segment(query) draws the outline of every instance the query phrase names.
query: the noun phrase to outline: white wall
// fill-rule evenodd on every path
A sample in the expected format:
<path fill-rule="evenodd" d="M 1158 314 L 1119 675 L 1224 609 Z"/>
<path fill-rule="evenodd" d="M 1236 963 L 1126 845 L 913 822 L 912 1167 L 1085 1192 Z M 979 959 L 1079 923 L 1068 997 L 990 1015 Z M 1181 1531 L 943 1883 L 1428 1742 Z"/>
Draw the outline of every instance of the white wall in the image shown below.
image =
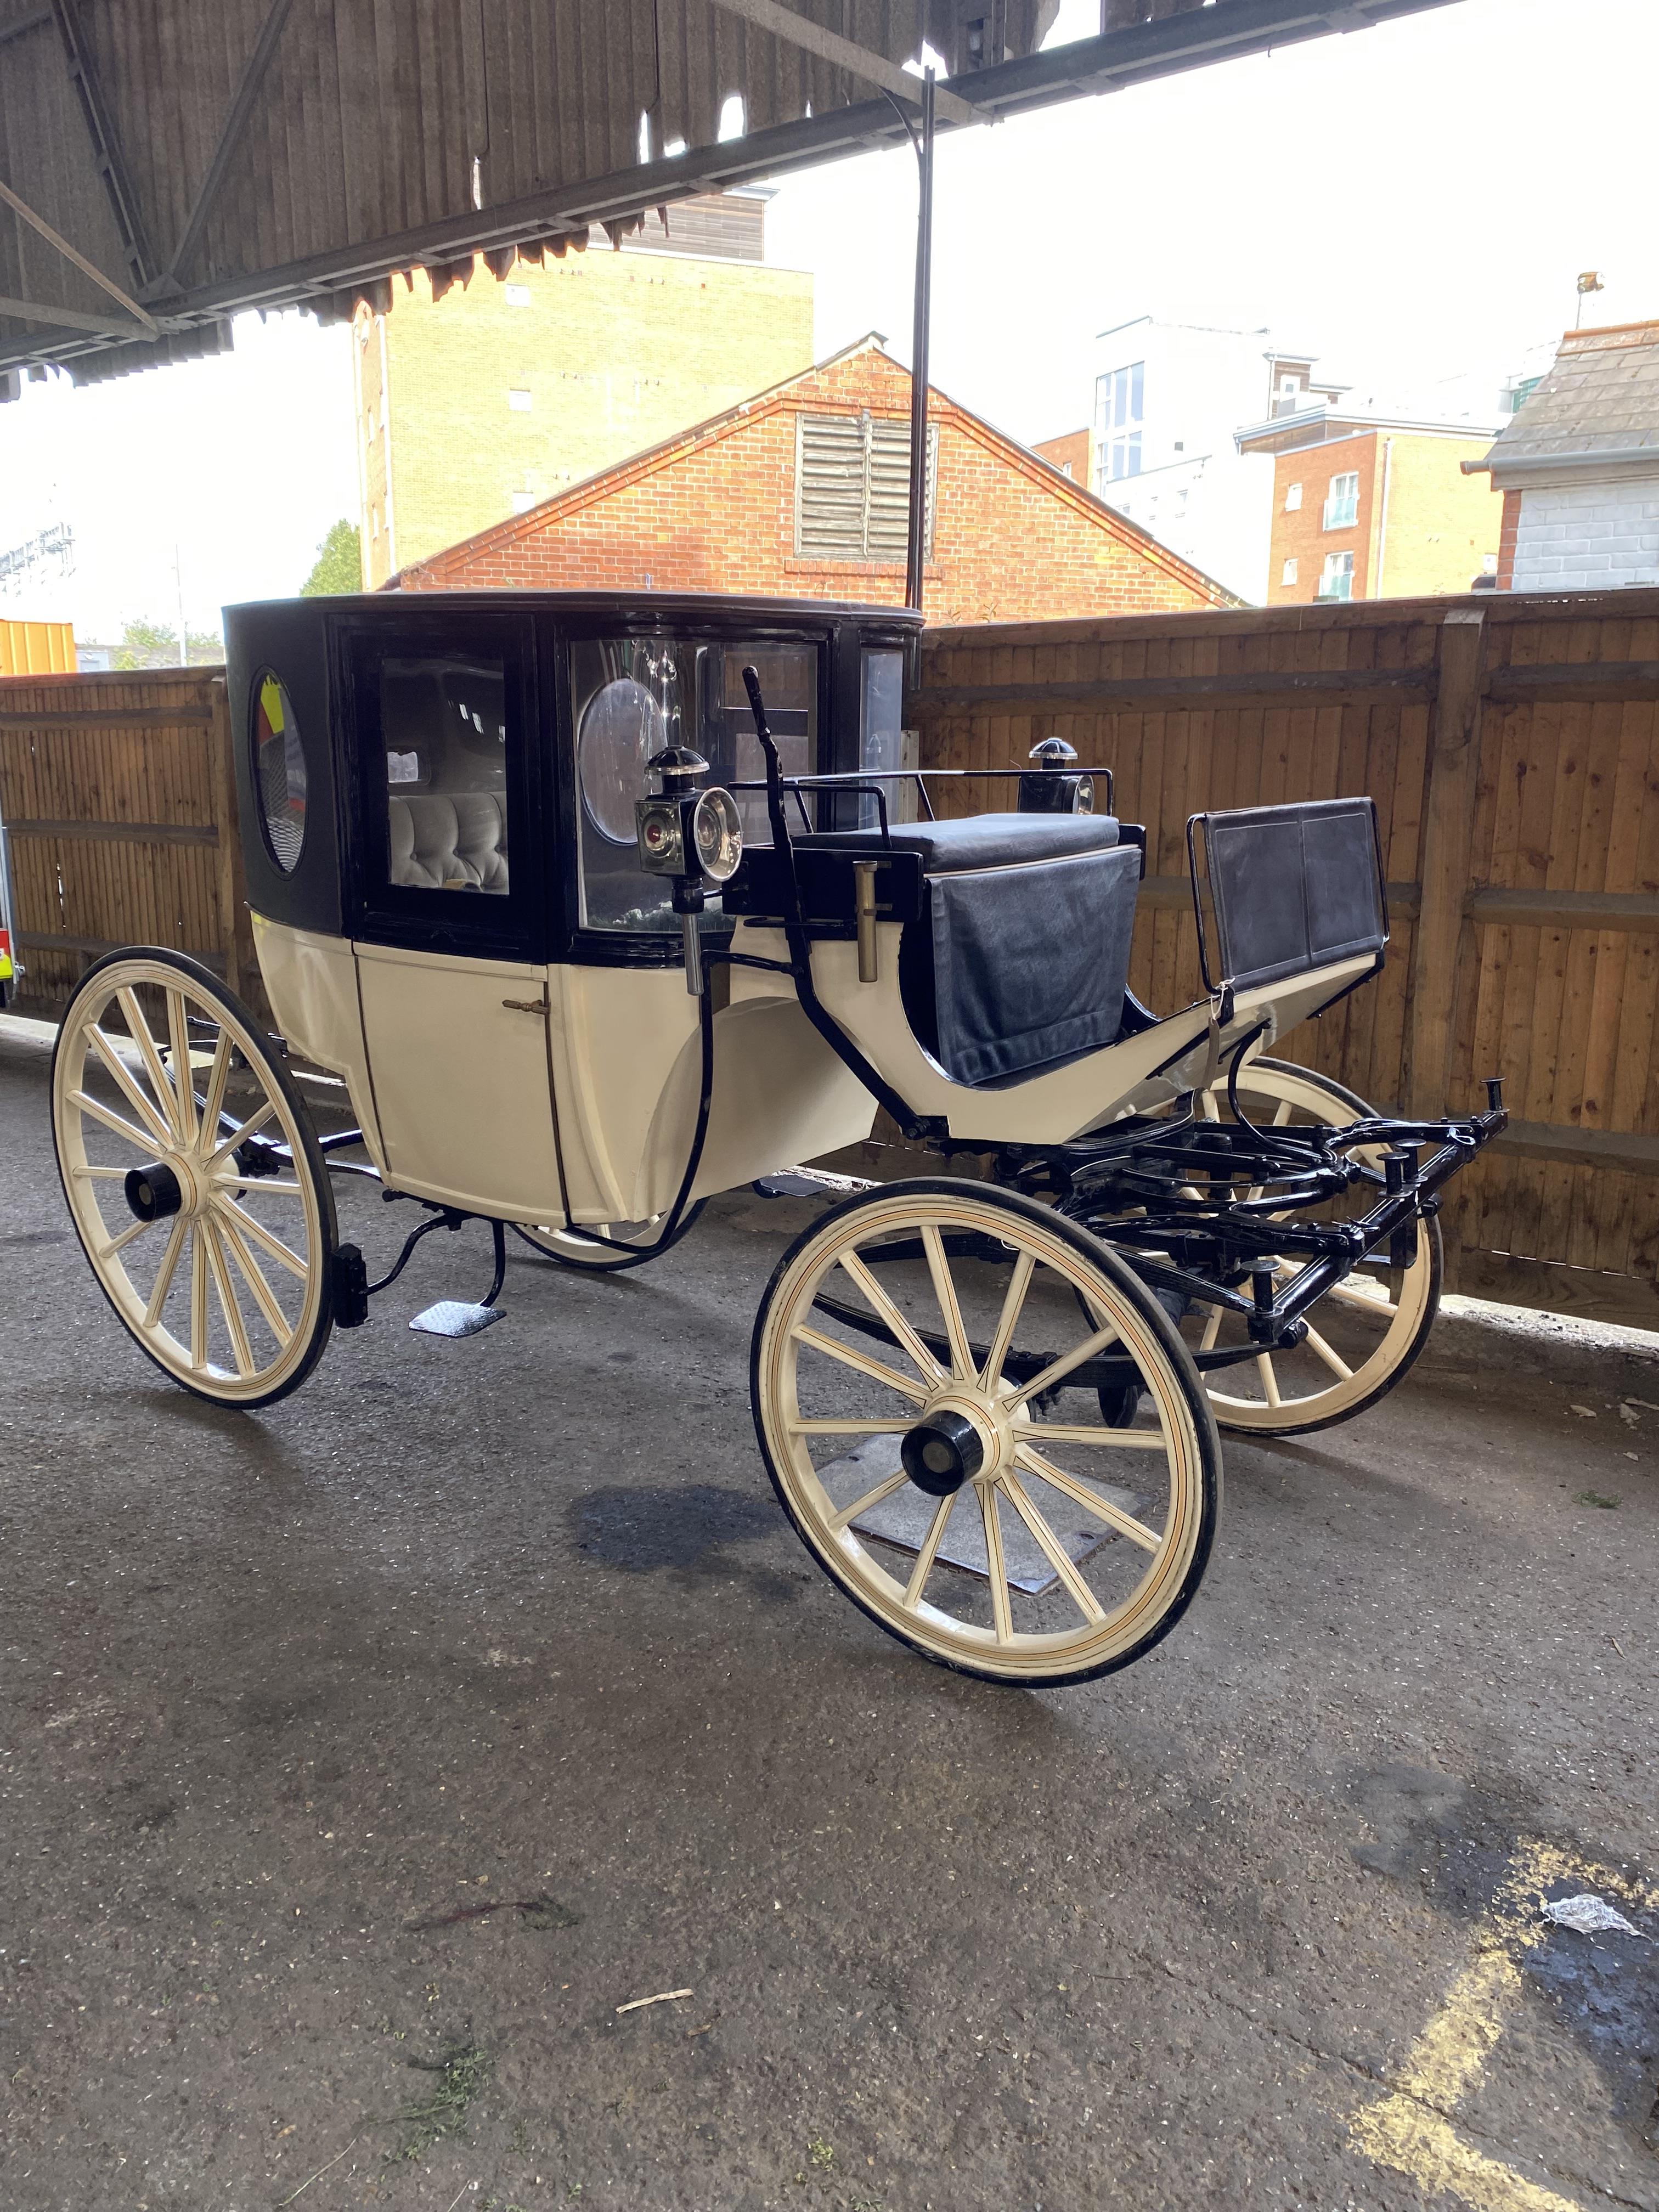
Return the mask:
<path fill-rule="evenodd" d="M 1515 590 L 1614 588 L 1626 585 L 1659 583 L 1659 469 L 1652 473 L 1576 484 L 1522 488 L 1513 585 Z"/>

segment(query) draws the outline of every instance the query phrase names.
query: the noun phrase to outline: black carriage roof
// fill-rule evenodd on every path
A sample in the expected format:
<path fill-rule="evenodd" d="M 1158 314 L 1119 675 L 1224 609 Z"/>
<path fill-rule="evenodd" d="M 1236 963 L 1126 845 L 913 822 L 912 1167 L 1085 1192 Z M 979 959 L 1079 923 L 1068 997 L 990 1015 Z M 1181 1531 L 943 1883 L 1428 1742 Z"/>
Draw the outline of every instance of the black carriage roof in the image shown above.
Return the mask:
<path fill-rule="evenodd" d="M 924 617 L 906 607 L 830 600 L 652 591 L 549 591 L 507 589 L 490 591 L 399 591 L 240 603 L 224 608 L 225 615 L 269 614 L 284 609 L 383 616 L 389 620 L 406 619 L 424 609 L 436 614 L 544 611 L 556 615 L 595 615 L 659 623 L 676 618 L 707 622 L 712 618 L 793 623 L 847 619 L 908 629 L 921 629 Z"/>

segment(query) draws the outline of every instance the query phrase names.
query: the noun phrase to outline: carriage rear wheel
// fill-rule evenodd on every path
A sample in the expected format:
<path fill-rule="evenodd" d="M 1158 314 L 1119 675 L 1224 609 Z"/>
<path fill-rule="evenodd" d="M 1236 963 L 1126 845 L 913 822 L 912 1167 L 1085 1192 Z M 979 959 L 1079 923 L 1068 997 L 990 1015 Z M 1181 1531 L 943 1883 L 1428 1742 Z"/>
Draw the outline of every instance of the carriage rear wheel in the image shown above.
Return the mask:
<path fill-rule="evenodd" d="M 1352 1419 L 1385 1396 L 1419 1356 L 1437 1311 L 1442 1275 L 1442 1243 L 1437 1221 L 1419 1220 L 1413 1264 L 1395 1272 L 1382 1253 L 1355 1269 L 1311 1310 L 1306 1342 L 1207 1372 L 1206 1382 L 1217 1420 L 1223 1429 L 1284 1435 L 1310 1432 Z M 1237 1085 L 1240 1108 L 1259 1128 L 1343 1124 L 1374 1112 L 1358 1097 L 1327 1076 L 1287 1063 L 1261 1057 L 1246 1062 Z M 1200 1352 L 1248 1342 L 1242 1321 L 1221 1309 L 1194 1303 L 1183 1328 L 1189 1346 Z M 1224 1076 L 1200 1101 L 1205 1118 L 1225 1123 L 1232 1119 Z M 1275 1266 L 1275 1290 L 1281 1292 L 1304 1263 L 1291 1260 Z M 1348 1204 L 1349 1212 L 1376 1203 L 1376 1191 L 1365 1185 Z M 1382 1156 L 1375 1150 L 1353 1155 L 1375 1167 Z"/>
<path fill-rule="evenodd" d="M 987 1185 L 927 1178 L 860 1194 L 823 1217 L 784 1255 L 762 1301 L 752 1345 L 751 1385 L 758 1442 L 779 1498 L 809 1550 L 844 1592 L 890 1635 L 940 1664 L 996 1682 L 1037 1686 L 1082 1681 L 1128 1663 L 1169 1632 L 1194 1595 L 1210 1553 L 1220 1502 L 1220 1449 L 1201 1383 L 1170 1320 L 1115 1254 L 1048 1208 Z M 1104 1362 L 1137 1386 L 1127 1424 L 1103 1423 L 1095 1401 Z"/>
<path fill-rule="evenodd" d="M 100 1287 L 142 1351 L 185 1389 L 216 1402 L 253 1408 L 284 1396 L 308 1376 L 326 1344 L 333 1322 L 331 1273 L 337 1232 L 331 1189 L 307 1111 L 289 1075 L 241 1004 L 201 965 L 169 951 L 138 947 L 105 957 L 88 972 L 64 1017 L 52 1065 L 54 1131 L 59 1171 L 72 1220 Z"/>

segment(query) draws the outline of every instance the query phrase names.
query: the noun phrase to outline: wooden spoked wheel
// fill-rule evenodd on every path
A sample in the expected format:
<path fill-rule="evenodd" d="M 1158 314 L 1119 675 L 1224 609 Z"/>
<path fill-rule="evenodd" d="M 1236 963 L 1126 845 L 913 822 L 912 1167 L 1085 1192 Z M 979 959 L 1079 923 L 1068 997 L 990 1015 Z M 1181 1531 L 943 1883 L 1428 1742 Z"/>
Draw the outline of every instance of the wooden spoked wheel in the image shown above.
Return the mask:
<path fill-rule="evenodd" d="M 574 1268 L 602 1273 L 613 1268 L 630 1254 L 655 1245 L 663 1227 L 664 1217 L 659 1215 L 647 1221 L 595 1224 L 577 1232 L 562 1224 L 513 1224 L 517 1234 L 549 1259 Z M 702 1200 L 686 1212 L 665 1250 L 672 1249 L 690 1230 L 702 1209 Z"/>
<path fill-rule="evenodd" d="M 265 1044 L 247 1011 L 201 966 L 167 950 L 135 949 L 108 957 L 88 971 L 65 1014 L 53 1058 L 52 1093 L 57 1158 L 71 1218 L 101 1289 L 143 1351 L 184 1388 L 216 1402 L 248 1407 L 268 1404 L 297 1387 L 321 1356 L 332 1325 L 331 1264 L 337 1237 L 332 1193 L 307 1113 L 289 1073 Z"/>
<path fill-rule="evenodd" d="M 936 1662 L 994 1681 L 1036 1686 L 1080 1681 L 1127 1664 L 1168 1632 L 1194 1595 L 1209 1555 L 1220 1500 L 1220 1451 L 1203 1389 L 1171 1322 L 1113 1252 L 1046 1207 L 979 1183 L 927 1178 L 860 1194 L 823 1217 L 791 1246 L 771 1279 L 757 1318 L 750 1382 L 760 1447 L 781 1501 L 809 1549 L 832 1579 L 890 1634 Z M 1103 1358 L 1137 1385 L 1130 1425 L 1104 1425 L 1095 1399 Z"/>
<path fill-rule="evenodd" d="M 1206 1372 L 1205 1381 L 1217 1420 L 1224 1429 L 1281 1434 L 1305 1433 L 1351 1419 L 1377 1401 L 1400 1380 L 1420 1353 L 1437 1311 L 1443 1270 L 1439 1224 L 1431 1219 L 1417 1223 L 1415 1256 L 1410 1267 L 1391 1271 L 1385 1251 L 1361 1265 L 1310 1310 L 1306 1342 Z M 1245 1063 L 1237 1086 L 1239 1106 L 1255 1127 L 1347 1124 L 1373 1110 L 1330 1077 L 1261 1057 Z M 1249 1342 L 1244 1322 L 1220 1308 L 1195 1303 L 1182 1327 L 1186 1341 L 1196 1352 Z M 1232 1120 L 1224 1077 L 1200 1099 L 1206 1119 L 1225 1123 Z M 1369 1210 L 1381 1193 L 1368 1183 L 1341 1202 L 1346 1215 Z M 1274 1264 L 1276 1296 L 1306 1262 L 1291 1258 Z M 1377 1166 L 1381 1153 L 1370 1150 L 1353 1156 Z"/>

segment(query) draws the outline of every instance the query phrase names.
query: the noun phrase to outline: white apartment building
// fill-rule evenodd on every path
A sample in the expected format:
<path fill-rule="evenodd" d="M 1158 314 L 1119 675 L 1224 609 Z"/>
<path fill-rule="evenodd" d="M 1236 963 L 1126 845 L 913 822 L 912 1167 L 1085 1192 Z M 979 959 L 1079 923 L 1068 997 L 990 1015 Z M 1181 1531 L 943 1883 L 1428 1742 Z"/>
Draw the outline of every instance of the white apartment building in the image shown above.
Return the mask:
<path fill-rule="evenodd" d="M 1238 453 L 1232 434 L 1241 423 L 1259 422 L 1265 414 L 1290 413 L 1346 390 L 1317 376 L 1315 356 L 1276 347 L 1270 329 L 1244 313 L 1178 309 L 1167 317 L 1145 314 L 1102 331 L 1097 341 L 1091 456 L 1092 490 L 1164 544 L 1244 597 L 1260 604 L 1267 598 L 1273 471 L 1267 456 Z"/>

